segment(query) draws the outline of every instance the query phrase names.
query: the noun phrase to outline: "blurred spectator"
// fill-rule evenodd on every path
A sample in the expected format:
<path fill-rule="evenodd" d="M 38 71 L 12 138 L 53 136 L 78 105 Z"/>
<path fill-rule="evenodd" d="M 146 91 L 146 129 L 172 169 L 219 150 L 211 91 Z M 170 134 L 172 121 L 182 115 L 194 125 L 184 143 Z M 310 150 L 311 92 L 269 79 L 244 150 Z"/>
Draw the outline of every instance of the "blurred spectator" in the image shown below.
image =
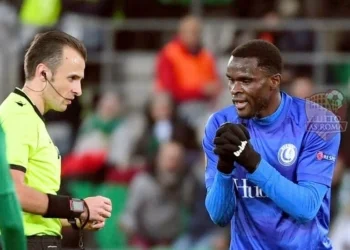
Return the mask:
<path fill-rule="evenodd" d="M 222 233 L 217 236 L 214 240 L 214 245 L 213 250 L 225 250 L 229 249 L 230 245 L 230 239 L 231 241 L 230 232 L 230 226 L 228 226 L 222 229 Z"/>
<path fill-rule="evenodd" d="M 95 18 L 99 17 L 106 18 L 111 18 L 116 11 L 118 6 L 121 1 L 109 0 L 62 0 L 63 12 L 62 20 L 61 24 L 63 31 L 64 31 L 74 36 L 83 41 L 88 51 L 98 50 L 102 47 L 104 40 L 104 36 L 103 31 L 99 25 L 86 25 L 86 20 L 90 20 L 87 18 Z"/>
<path fill-rule="evenodd" d="M 344 211 L 339 217 L 336 221 L 333 228 L 334 228 L 331 234 L 332 244 L 334 249 L 339 250 L 349 250 L 350 248 L 350 236 L 349 238 L 350 232 L 350 205 L 349 203 L 345 210 Z"/>
<path fill-rule="evenodd" d="M 280 26 L 282 22 L 286 21 L 289 19 L 298 19 L 302 14 L 301 2 L 297 0 L 279 0 L 274 2 L 275 8 L 272 9 L 268 9 L 260 15 L 261 20 L 267 27 L 271 27 L 271 29 L 267 28 L 266 30 L 249 30 L 241 29 L 237 31 L 232 44 L 234 48 L 239 45 L 251 39 L 263 39 L 276 45 L 283 53 L 288 52 L 310 52 L 314 50 L 315 38 L 313 30 L 289 30 L 291 29 L 283 30 L 276 30 L 273 28 Z M 286 77 L 282 78 L 283 83 L 289 83 L 291 74 L 297 75 L 304 74 L 312 74 L 312 63 L 301 65 L 295 64 L 285 65 L 285 70 Z"/>
<path fill-rule="evenodd" d="M 189 16 L 182 19 L 179 25 L 177 37 L 171 41 L 162 49 L 157 58 L 156 69 L 156 82 L 155 89 L 159 92 L 167 92 L 171 94 L 177 104 L 183 104 L 179 107 L 181 114 L 184 112 L 186 117 L 192 121 L 202 114 L 210 102 L 215 100 L 219 93 L 221 88 L 218 74 L 216 70 L 215 61 L 210 52 L 202 46 L 201 38 L 202 26 L 201 22 L 197 17 Z"/>
<path fill-rule="evenodd" d="M 118 169 L 123 171 L 132 168 L 136 167 L 138 168 L 144 164 L 145 160 L 142 156 L 134 155 L 135 149 L 138 145 L 140 136 L 143 136 L 144 122 L 143 115 L 138 112 L 129 112 L 125 117 L 124 121 L 118 129 L 114 131 L 111 135 L 108 155 L 107 157 L 108 165 L 113 166 L 116 171 Z"/>
<path fill-rule="evenodd" d="M 213 249 L 217 239 L 220 235 L 221 229 L 213 223 L 204 205 L 207 191 L 204 180 L 205 170 L 205 157 L 202 153 L 201 159 L 197 164 L 192 167 L 193 170 L 195 187 L 193 200 L 189 212 L 190 216 L 189 220 L 189 224 L 185 233 L 176 241 L 174 245 L 173 250 L 182 250 L 186 249 L 197 250 L 209 250 Z"/>
<path fill-rule="evenodd" d="M 186 157 L 189 162 L 189 164 L 195 160 L 200 147 L 197 139 L 195 130 L 177 114 L 177 107 L 173 101 L 171 96 L 166 93 L 159 93 L 153 95 L 150 99 L 149 103 L 146 105 L 145 116 L 145 126 L 140 138 L 136 144 L 135 155 L 139 155 L 145 159 L 154 157 L 160 145 L 171 140 L 177 141 L 183 145 L 187 152 Z M 194 159 L 191 159 L 193 155 Z"/>
<path fill-rule="evenodd" d="M 162 145 L 156 158 L 154 163 L 150 164 L 148 172 L 141 173 L 134 178 L 130 186 L 129 197 L 124 215 L 121 218 L 120 225 L 127 234 L 130 241 L 130 246 L 145 249 L 157 246 L 168 246 L 178 237 L 181 232 L 183 227 L 182 218 L 182 211 L 183 207 L 189 204 L 193 198 L 193 181 L 191 175 L 187 174 L 188 169 L 184 162 L 185 151 L 181 144 L 174 142 L 169 142 Z"/>
<path fill-rule="evenodd" d="M 84 120 L 79 130 L 78 135 L 77 141 L 73 152 L 82 153 L 91 150 L 108 150 L 109 142 L 110 135 L 120 126 L 124 119 L 123 114 L 123 105 L 121 101 L 121 97 L 116 93 L 110 92 L 105 92 L 101 97 L 97 105 L 95 112 L 87 116 Z"/>
<path fill-rule="evenodd" d="M 258 34 L 258 38 L 263 39 L 275 44 L 281 51 L 291 52 L 292 51 L 300 52 L 305 51 L 313 51 L 313 33 L 307 30 L 299 30 L 295 31 L 291 30 L 282 31 L 274 32 L 270 31 L 266 32 L 262 32 Z M 299 0 L 281 0 L 277 2 L 276 9 L 272 11 L 266 13 L 263 18 L 264 22 L 268 25 L 272 27 L 278 25 L 280 21 L 289 18 L 295 18 L 299 17 L 301 13 L 301 8 Z"/>
<path fill-rule="evenodd" d="M 303 99 L 309 97 L 314 94 L 315 94 L 315 87 L 313 81 L 308 77 L 300 76 L 302 77 L 296 77 L 290 85 L 290 94 L 292 95 Z"/>
<path fill-rule="evenodd" d="M 313 33 L 309 31 L 297 30 L 275 31 L 273 28 L 279 25 L 282 20 L 296 18 L 301 15 L 301 3 L 297 0 L 279 0 L 274 2 L 275 8 L 265 8 L 263 12 L 260 12 L 259 16 L 262 20 L 267 26 L 272 28 L 273 30 L 252 31 L 242 30 L 237 34 L 236 41 L 233 42 L 234 47 L 238 46 L 238 45 L 247 41 L 247 40 L 256 38 L 265 40 L 270 42 L 274 44 L 282 51 L 299 51 L 297 52 L 306 51 L 311 51 L 313 44 Z"/>
<path fill-rule="evenodd" d="M 349 129 L 348 125 L 350 116 L 350 109 L 347 108 L 350 103 L 343 102 L 343 108 L 345 108 L 345 115 L 341 115 L 341 121 L 347 122 L 347 129 L 344 131 L 342 133 L 341 143 L 337 160 L 337 164 L 334 172 L 332 184 L 332 188 L 331 215 L 331 225 L 334 230 L 338 231 L 337 229 L 339 222 L 336 221 L 340 220 L 341 221 L 343 217 L 348 215 L 345 213 L 341 214 L 342 206 L 347 203 L 347 200 L 342 199 L 341 194 L 343 192 L 344 186 L 343 184 L 346 183 L 346 179 L 343 178 L 349 170 L 350 163 L 349 150 L 350 136 Z M 345 193 L 349 191 L 346 188 Z"/>
<path fill-rule="evenodd" d="M 63 164 L 62 175 L 81 175 L 90 174 L 94 175 L 98 171 L 105 166 L 107 160 L 107 156 L 110 149 L 110 140 L 112 133 L 120 127 L 124 120 L 123 107 L 120 96 L 116 93 L 110 92 L 105 92 L 99 100 L 95 111 L 85 118 L 79 130 L 74 148 L 70 155 L 63 159 Z"/>
<path fill-rule="evenodd" d="M 67 109 L 66 112 L 58 112 L 50 111 L 45 115 L 45 119 L 47 126 L 48 131 L 53 141 L 58 148 L 63 159 L 72 150 L 81 121 L 81 116 L 82 106 L 79 99 L 75 99 L 72 103 Z"/>
<path fill-rule="evenodd" d="M 20 57 L 18 54 L 18 44 L 22 41 L 19 41 L 18 36 L 18 31 L 17 14 L 16 9 L 13 5 L 12 1 L 0 1 L 0 77 L 1 75 L 0 84 L 0 100 L 2 101 L 6 98 L 8 94 L 12 92 L 14 88 L 20 81 L 18 75 L 19 75 L 18 68 L 18 61 Z"/>
<path fill-rule="evenodd" d="M 347 122 L 347 128 L 342 134 L 342 138 L 341 142 L 340 149 L 339 151 L 343 161 L 344 161 L 344 165 L 348 168 L 350 167 L 350 154 L 347 152 L 349 152 L 350 140 L 350 130 L 349 126 L 350 118 L 350 103 L 347 99 L 347 101 L 345 101 L 343 106 L 346 108 L 345 113 L 345 114 L 342 119 L 343 120 Z"/>
<path fill-rule="evenodd" d="M 61 0 L 63 5 L 63 10 L 66 12 L 74 12 L 79 13 L 83 15 L 87 15 L 99 17 L 112 17 L 117 6 L 117 5 L 116 1 L 112 0 L 92 0 L 94 1 L 88 0 Z"/>
<path fill-rule="evenodd" d="M 23 0 L 20 11 L 20 19 L 24 25 L 25 24 L 29 26 L 46 27 L 52 27 L 58 22 L 61 12 L 61 6 L 62 8 L 61 0 Z"/>
<path fill-rule="evenodd" d="M 340 62 L 332 64 L 329 66 L 328 78 L 328 82 L 331 86 L 336 84 L 339 86 L 345 87 L 345 91 L 349 91 L 350 87 L 350 63 L 346 61 L 342 62 Z M 350 51 L 350 32 L 348 31 L 342 31 L 344 32 L 339 32 L 339 39 L 337 43 L 336 44 L 336 51 L 340 53 L 349 53 Z"/>
<path fill-rule="evenodd" d="M 58 22 L 61 16 L 61 11 L 62 7 L 61 0 L 23 0 L 19 12 L 19 16 L 21 23 L 21 32 L 19 41 L 22 42 L 22 46 L 26 46 L 30 40 L 32 40 L 33 36 L 37 33 L 42 29 L 50 29 L 54 27 Z"/>
<path fill-rule="evenodd" d="M 341 185 L 343 180 L 343 178 L 345 171 L 345 166 L 344 161 L 341 155 L 338 155 L 337 161 L 333 176 L 332 183 L 331 198 L 332 196 L 331 203 L 331 207 L 330 211 L 331 215 L 330 218 L 331 222 L 330 226 L 333 227 L 334 224 L 337 219 L 339 213 L 341 209 L 340 198 Z M 337 249 L 339 248 L 335 248 L 333 249 Z"/>

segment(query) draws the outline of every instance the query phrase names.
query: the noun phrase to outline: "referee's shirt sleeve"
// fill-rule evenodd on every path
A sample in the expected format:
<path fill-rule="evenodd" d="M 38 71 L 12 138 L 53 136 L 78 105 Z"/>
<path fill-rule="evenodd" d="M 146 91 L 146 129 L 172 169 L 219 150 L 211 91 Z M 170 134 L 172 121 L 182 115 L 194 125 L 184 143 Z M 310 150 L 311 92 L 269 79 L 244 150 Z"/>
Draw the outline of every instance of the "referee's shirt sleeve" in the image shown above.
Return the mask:
<path fill-rule="evenodd" d="M 8 117 L 2 124 L 5 135 L 6 143 L 6 153 L 7 159 L 11 169 L 14 169 L 26 172 L 28 167 L 28 162 L 34 150 L 37 146 L 37 141 L 38 131 L 36 123 L 30 120 L 34 118 L 28 115 L 22 114 L 17 114 L 10 117 Z"/>

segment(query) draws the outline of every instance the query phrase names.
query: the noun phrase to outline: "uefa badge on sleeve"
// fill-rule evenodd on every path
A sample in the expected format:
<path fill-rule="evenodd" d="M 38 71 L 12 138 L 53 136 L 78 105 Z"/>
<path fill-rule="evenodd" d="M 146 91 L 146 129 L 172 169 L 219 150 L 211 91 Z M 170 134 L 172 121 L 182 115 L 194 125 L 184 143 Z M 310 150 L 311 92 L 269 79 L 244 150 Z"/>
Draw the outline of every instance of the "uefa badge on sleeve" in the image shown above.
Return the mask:
<path fill-rule="evenodd" d="M 316 133 L 325 140 L 331 139 L 336 133 L 343 132 L 347 129 L 347 125 L 346 116 L 347 107 L 346 100 L 344 96 L 340 91 L 336 90 L 331 90 L 329 91 L 315 94 L 307 98 L 305 109 L 306 109 L 307 121 L 307 130 L 312 131 Z"/>

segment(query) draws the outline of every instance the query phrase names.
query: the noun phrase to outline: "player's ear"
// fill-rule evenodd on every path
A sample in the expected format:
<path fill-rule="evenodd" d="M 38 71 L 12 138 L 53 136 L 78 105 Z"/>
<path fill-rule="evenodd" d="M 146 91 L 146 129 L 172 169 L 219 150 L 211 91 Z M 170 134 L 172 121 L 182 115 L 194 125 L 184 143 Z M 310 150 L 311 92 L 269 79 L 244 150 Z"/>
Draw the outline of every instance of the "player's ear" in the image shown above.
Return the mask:
<path fill-rule="evenodd" d="M 273 90 L 278 89 L 280 85 L 281 79 L 281 74 L 276 74 L 270 77 L 270 89 Z"/>

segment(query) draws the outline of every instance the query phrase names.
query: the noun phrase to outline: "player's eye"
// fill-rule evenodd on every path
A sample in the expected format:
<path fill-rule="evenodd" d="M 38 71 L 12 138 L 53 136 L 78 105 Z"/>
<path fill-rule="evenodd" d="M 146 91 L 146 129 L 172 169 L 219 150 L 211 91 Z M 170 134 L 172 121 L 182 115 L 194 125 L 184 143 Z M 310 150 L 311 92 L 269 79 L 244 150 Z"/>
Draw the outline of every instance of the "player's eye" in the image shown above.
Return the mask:
<path fill-rule="evenodd" d="M 247 78 L 243 79 L 242 78 L 242 82 L 245 84 L 247 84 L 251 83 L 252 80 Z"/>

